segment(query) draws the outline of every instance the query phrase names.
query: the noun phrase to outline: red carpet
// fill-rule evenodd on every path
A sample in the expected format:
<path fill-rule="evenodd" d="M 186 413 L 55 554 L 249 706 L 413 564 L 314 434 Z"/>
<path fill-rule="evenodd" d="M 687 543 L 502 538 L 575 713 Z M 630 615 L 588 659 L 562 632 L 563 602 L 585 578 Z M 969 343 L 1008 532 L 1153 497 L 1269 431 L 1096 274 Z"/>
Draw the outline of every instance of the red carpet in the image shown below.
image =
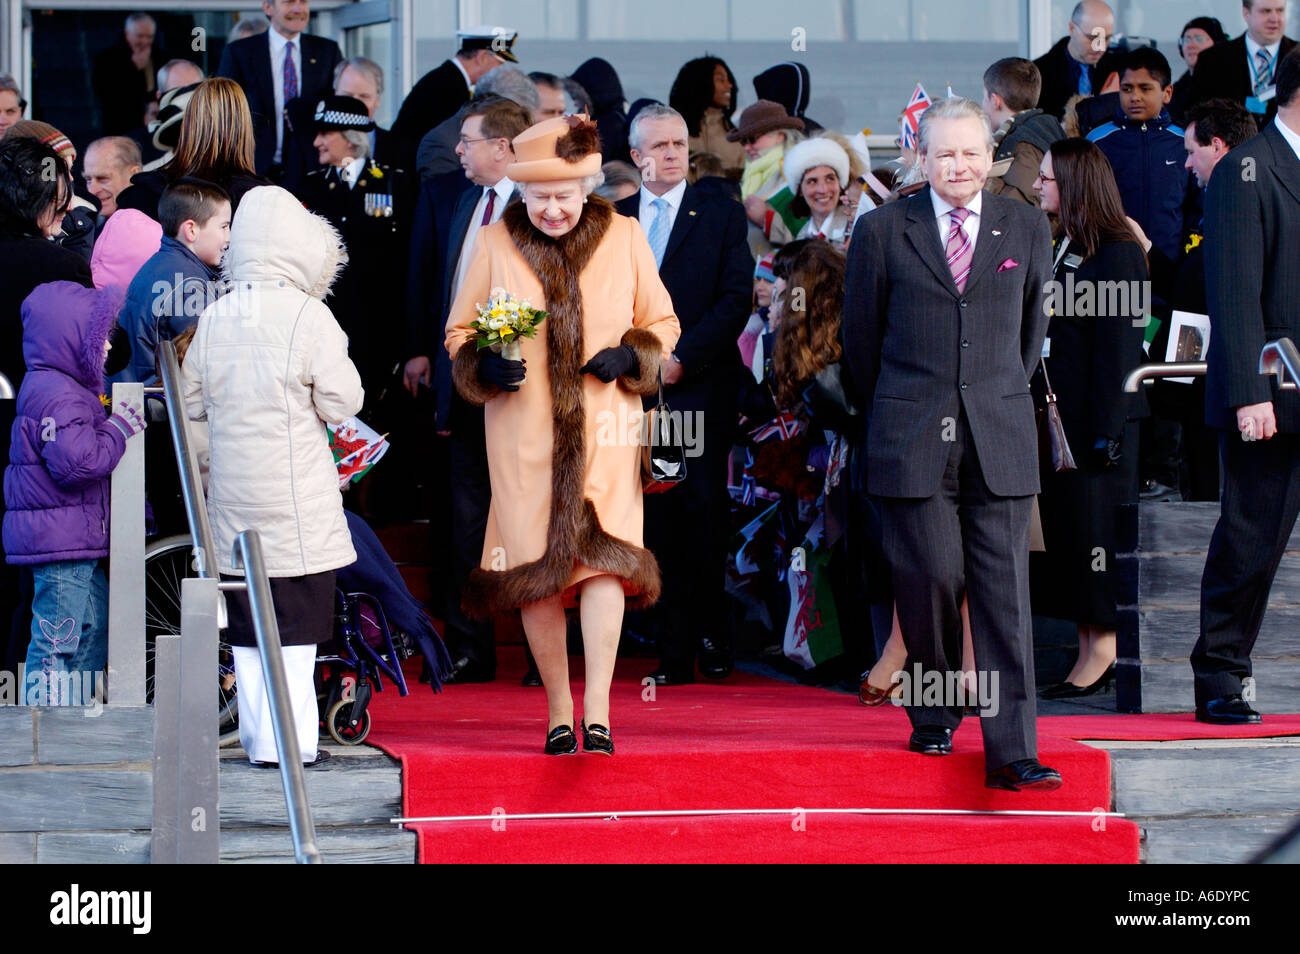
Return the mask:
<path fill-rule="evenodd" d="M 890 706 L 867 710 L 850 697 L 739 673 L 722 683 L 658 689 L 653 700 L 637 680 L 654 665 L 646 660 L 621 660 L 611 699 L 616 756 L 543 757 L 546 716 L 543 690 L 518 687 L 519 669 L 502 668 L 495 683 L 450 687 L 437 697 L 420 686 L 405 700 L 390 690 L 374 697 L 374 728 L 368 741 L 402 760 L 406 817 L 642 810 L 904 808 L 1092 812 L 1110 809 L 1110 759 L 1105 752 L 1040 730 L 1039 758 L 1062 773 L 1066 784 L 1054 793 L 1000 793 L 983 788 L 983 755 L 977 719 L 961 726 L 950 757 L 923 757 L 906 751 L 909 724 L 903 711 Z M 792 815 L 625 818 L 615 821 L 559 819 L 428 823 L 419 826 L 423 861 L 724 862 L 757 861 L 804 862 L 1137 862 L 1139 829 L 1127 820 L 1097 817 L 865 816 L 813 814 L 795 831 Z M 574 676 L 581 678 L 581 660 L 574 659 Z"/>
<path fill-rule="evenodd" d="M 1040 736 L 1047 734 L 1078 740 L 1157 741 L 1204 739 L 1241 739 L 1300 735 L 1300 715 L 1264 715 L 1261 724 L 1238 726 L 1216 726 L 1196 722 L 1193 713 L 1125 715 L 1121 714 L 1041 717 L 1038 724 Z"/>

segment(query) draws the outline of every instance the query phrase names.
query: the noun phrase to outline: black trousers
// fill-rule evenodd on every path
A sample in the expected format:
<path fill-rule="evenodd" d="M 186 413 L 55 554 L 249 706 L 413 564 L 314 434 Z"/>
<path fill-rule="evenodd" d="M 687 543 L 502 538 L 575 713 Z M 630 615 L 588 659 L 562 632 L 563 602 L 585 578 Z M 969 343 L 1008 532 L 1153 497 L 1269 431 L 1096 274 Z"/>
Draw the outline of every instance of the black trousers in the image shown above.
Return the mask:
<path fill-rule="evenodd" d="M 453 395 L 450 422 L 451 433 L 449 455 L 451 570 L 451 588 L 448 600 L 445 640 L 453 660 L 463 655 L 484 666 L 495 669 L 496 663 L 494 629 L 491 621 L 470 620 L 461 609 L 461 596 L 471 571 L 480 565 L 491 495 L 486 453 L 483 408 L 467 403 L 457 395 Z"/>
<path fill-rule="evenodd" d="M 999 497 L 987 488 L 963 411 L 938 493 L 926 499 L 881 498 L 884 552 L 890 564 L 897 611 L 908 654 L 908 674 L 914 677 L 917 662 L 923 673 L 937 672 L 942 676 L 961 669 L 962 641 L 961 600 L 968 597 L 976 668 L 982 679 L 997 677 L 996 714 L 980 716 L 986 765 L 990 771 L 1020 759 L 1036 757 L 1036 708 L 1028 563 L 1032 497 Z M 964 715 L 961 705 L 908 705 L 907 711 L 913 726 L 941 726 L 956 729 Z M 912 691 L 919 696 L 921 687 L 913 680 Z"/>
<path fill-rule="evenodd" d="M 662 663 L 666 666 L 693 666 L 699 639 L 707 637 L 726 649 L 731 647 L 729 599 L 725 591 L 730 508 L 727 486 L 727 468 L 738 412 L 732 387 L 703 388 L 698 386 L 687 393 L 668 393 L 666 400 L 673 411 L 683 413 L 684 438 L 698 442 L 699 456 L 687 456 L 687 477 L 665 493 L 644 496 L 644 542 L 658 560 L 662 582 L 661 600 L 649 612 L 652 632 L 656 634 Z"/>
<path fill-rule="evenodd" d="M 1195 679 L 1195 698 L 1198 706 L 1211 699 L 1242 692 L 1242 680 L 1252 674 L 1250 656 L 1260 628 L 1275 574 L 1300 511 L 1300 434 L 1278 434 L 1268 440 L 1244 442 L 1237 433 L 1223 433 L 1220 443 L 1224 474 L 1221 514 L 1211 539 L 1201 585 L 1201 632 L 1190 659 Z"/>

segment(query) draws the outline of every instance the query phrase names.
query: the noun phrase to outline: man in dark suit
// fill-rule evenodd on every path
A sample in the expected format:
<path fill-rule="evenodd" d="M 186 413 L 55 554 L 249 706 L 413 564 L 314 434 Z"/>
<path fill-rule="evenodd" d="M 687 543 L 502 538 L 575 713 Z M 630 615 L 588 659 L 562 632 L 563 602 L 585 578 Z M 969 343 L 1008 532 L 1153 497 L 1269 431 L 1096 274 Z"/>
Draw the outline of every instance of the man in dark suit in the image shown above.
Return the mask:
<path fill-rule="evenodd" d="M 1061 39 L 1045 54 L 1034 61 L 1041 75 L 1042 87 L 1037 106 L 1050 116 L 1061 119 L 1069 98 L 1080 93 L 1091 96 L 1101 93 L 1106 81 L 1117 70 L 1117 57 L 1106 52 L 1115 28 L 1114 14 L 1109 5 L 1101 0 L 1081 0 L 1073 9 L 1067 37 Z"/>
<path fill-rule="evenodd" d="M 475 27 L 456 33 L 461 47 L 454 56 L 423 76 L 408 93 L 393 124 L 393 131 L 411 143 L 418 143 L 433 128 L 456 113 L 473 95 L 475 85 L 481 77 L 504 62 L 518 63 L 512 48 L 518 33 L 499 27 Z"/>
<path fill-rule="evenodd" d="M 1039 209 L 982 191 L 992 164 L 992 136 L 986 115 L 973 100 L 941 99 L 922 116 L 918 149 L 930 184 L 923 191 L 860 217 L 849 248 L 842 330 L 845 353 L 867 419 L 865 487 L 881 501 L 884 550 L 891 566 L 896 608 L 908 654 L 921 677 L 904 686 L 913 731 L 909 747 L 924 754 L 947 755 L 964 710 L 953 672 L 960 672 L 963 595 L 967 600 L 980 679 L 998 677 L 995 699 L 981 713 L 988 788 L 1057 788 L 1061 777 L 1036 759 L 1036 712 L 1028 574 L 1029 536 L 1033 496 L 1040 490 L 1035 418 L 1027 380 L 1040 355 L 1048 320 L 1044 304 L 1052 257 L 1049 225 Z M 921 686 L 937 676 L 947 688 L 939 705 Z"/>
<path fill-rule="evenodd" d="M 217 75 L 235 80 L 244 90 L 252 115 L 255 138 L 255 171 L 279 183 L 284 177 L 285 105 L 299 95 L 313 105 L 332 90 L 334 70 L 342 55 L 335 41 L 305 33 L 310 16 L 308 0 L 263 0 L 262 7 L 271 24 L 268 31 L 228 44 L 223 51 Z M 313 166 L 299 171 L 303 176 Z"/>
<path fill-rule="evenodd" d="M 404 365 L 406 389 L 416 397 L 422 384 L 432 390 L 435 403 L 433 429 L 440 439 L 434 456 L 446 455 L 449 482 L 452 565 L 445 637 L 455 668 L 451 682 L 486 682 L 495 678 L 496 656 L 491 622 L 473 622 L 461 611 L 460 596 L 470 571 L 480 563 L 490 498 L 482 409 L 463 401 L 452 386 L 450 359 L 443 344 L 445 322 L 483 226 L 499 220 L 507 205 L 515 199 L 514 186 L 504 172 L 514 158 L 511 141 L 532 124 L 531 114 L 516 103 L 500 98 L 486 98 L 466 104 L 461 115 L 461 140 L 457 149 L 465 172 L 428 179 L 422 184 L 411 238 L 407 322 L 407 353 L 413 356 Z M 443 524 L 441 509 L 436 509 L 430 524 L 438 547 L 446 546 L 438 528 Z M 435 493 L 434 508 L 444 508 L 446 499 Z"/>
<path fill-rule="evenodd" d="M 1295 41 L 1285 35 L 1286 0 L 1242 0 L 1242 13 L 1247 29 L 1242 36 L 1206 49 L 1199 55 L 1188 99 L 1192 105 L 1217 97 L 1240 103 L 1251 111 L 1261 129 L 1271 123 L 1276 113 L 1275 78 L 1278 65 L 1295 45 Z"/>
<path fill-rule="evenodd" d="M 1277 116 L 1262 132 L 1226 155 L 1213 170 L 1206 198 L 1206 281 L 1213 336 L 1207 358 L 1206 422 L 1222 430 L 1221 446 L 1224 476 L 1221 514 L 1212 537 L 1201 583 L 1201 634 L 1192 653 L 1197 720 L 1217 724 L 1241 724 L 1261 721 L 1243 691 L 1251 675 L 1250 655 L 1262 621 L 1272 582 L 1300 509 L 1300 394 L 1278 390 L 1276 379 L 1257 374 L 1260 351 L 1266 342 L 1285 336 L 1300 341 L 1300 273 L 1295 264 L 1300 261 L 1300 53 L 1293 51 L 1284 58 L 1276 75 Z"/>
<path fill-rule="evenodd" d="M 148 104 L 155 96 L 157 89 L 155 74 L 169 58 L 156 41 L 157 24 L 149 14 L 137 12 L 127 16 L 122 36 L 115 45 L 99 53 L 94 59 L 92 83 L 101 111 L 101 134 L 105 136 L 127 134 L 143 125 Z"/>
<path fill-rule="evenodd" d="M 653 103 L 640 111 L 630 132 L 631 156 L 642 172 L 642 189 L 616 204 L 617 211 L 638 219 L 645 230 L 683 331 L 674 352 L 663 365 L 664 397 L 674 413 L 681 412 L 685 438 L 692 439 L 699 456 L 687 456 L 687 478 L 669 492 L 645 498 L 645 543 L 658 559 L 663 579 L 662 595 L 653 612 L 662 659 L 652 676 L 659 686 L 693 682 L 697 653 L 701 674 L 715 679 L 727 676 L 733 664 L 724 586 L 729 513 L 726 468 L 738 412 L 737 397 L 742 367 L 736 341 L 751 311 L 753 260 L 748 248 L 746 219 L 740 203 L 700 192 L 687 184 L 688 134 L 684 118 L 671 107 Z"/>

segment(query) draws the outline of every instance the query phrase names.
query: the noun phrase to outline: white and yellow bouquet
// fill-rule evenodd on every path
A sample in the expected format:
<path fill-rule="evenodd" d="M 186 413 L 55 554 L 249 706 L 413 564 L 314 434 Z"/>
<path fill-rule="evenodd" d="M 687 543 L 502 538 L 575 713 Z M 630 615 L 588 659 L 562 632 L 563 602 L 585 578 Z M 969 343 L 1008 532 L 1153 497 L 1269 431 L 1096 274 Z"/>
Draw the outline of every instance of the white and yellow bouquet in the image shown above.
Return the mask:
<path fill-rule="evenodd" d="M 489 348 L 509 360 L 520 360 L 520 339 L 535 337 L 538 326 L 546 316 L 546 312 L 535 309 L 527 299 L 519 300 L 502 288 L 492 288 L 488 302 L 475 305 L 479 316 L 469 324 L 476 333 L 476 345 L 478 350 Z"/>

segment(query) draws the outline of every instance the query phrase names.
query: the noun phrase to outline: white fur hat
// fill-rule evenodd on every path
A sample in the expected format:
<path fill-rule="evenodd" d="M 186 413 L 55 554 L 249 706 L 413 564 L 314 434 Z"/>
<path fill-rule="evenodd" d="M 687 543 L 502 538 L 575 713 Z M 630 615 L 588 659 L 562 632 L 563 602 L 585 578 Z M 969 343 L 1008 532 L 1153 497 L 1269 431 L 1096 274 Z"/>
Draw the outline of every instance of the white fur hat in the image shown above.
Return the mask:
<path fill-rule="evenodd" d="M 791 194 L 798 195 L 800 183 L 805 173 L 810 169 L 823 165 L 831 167 L 837 174 L 842 188 L 849 186 L 849 159 L 843 148 L 830 139 L 814 137 L 798 143 L 786 151 L 783 163 L 783 171 Z"/>

